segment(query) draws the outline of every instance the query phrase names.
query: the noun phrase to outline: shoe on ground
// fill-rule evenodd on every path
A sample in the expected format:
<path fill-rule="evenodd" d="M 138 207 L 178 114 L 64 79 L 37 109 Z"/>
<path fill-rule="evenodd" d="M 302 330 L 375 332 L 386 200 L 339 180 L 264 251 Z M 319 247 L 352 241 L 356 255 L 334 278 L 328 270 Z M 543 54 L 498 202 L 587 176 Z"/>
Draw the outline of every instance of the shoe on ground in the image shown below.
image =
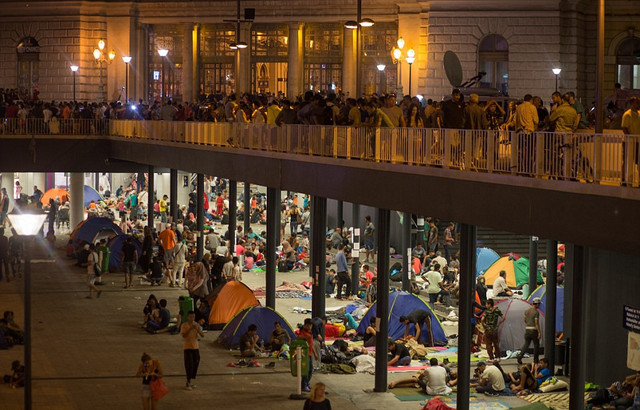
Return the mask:
<path fill-rule="evenodd" d="M 491 392 L 486 392 L 484 393 L 486 396 L 493 397 L 498 397 L 499 395 L 499 394 Z"/>
<path fill-rule="evenodd" d="M 191 385 L 187 383 L 185 387 L 185 391 L 186 390 L 190 391 L 194 389 L 192 387 Z"/>
<path fill-rule="evenodd" d="M 192 389 L 197 387 L 197 385 L 193 383 L 191 383 L 189 384 Z"/>
<path fill-rule="evenodd" d="M 302 388 L 301 391 L 304 392 L 311 392 L 311 388 L 308 386 L 306 386 Z"/>

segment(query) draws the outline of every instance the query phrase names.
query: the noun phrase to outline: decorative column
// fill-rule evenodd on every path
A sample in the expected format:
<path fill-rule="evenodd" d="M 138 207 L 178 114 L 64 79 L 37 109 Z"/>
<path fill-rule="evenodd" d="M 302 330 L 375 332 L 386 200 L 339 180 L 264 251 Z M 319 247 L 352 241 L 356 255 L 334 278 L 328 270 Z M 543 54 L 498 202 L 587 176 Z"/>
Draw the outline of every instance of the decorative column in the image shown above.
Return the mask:
<path fill-rule="evenodd" d="M 303 49 L 304 42 L 303 35 L 303 27 L 302 23 L 295 22 L 289 24 L 289 41 L 287 77 L 287 98 L 293 101 L 293 99 L 303 93 L 303 56 L 304 58 Z"/>
<path fill-rule="evenodd" d="M 244 182 L 244 231 L 246 235 L 250 227 L 251 205 L 251 191 L 250 193 L 251 184 L 248 182 Z"/>
<path fill-rule="evenodd" d="M 351 275 L 352 285 L 352 289 L 357 290 L 359 287 L 360 261 L 360 241 L 361 235 L 359 226 L 360 220 L 360 208 L 359 204 L 352 203 L 352 227 L 354 231 L 352 236 L 353 240 L 352 261 L 353 261 Z M 366 253 L 365 258 L 366 260 Z"/>
<path fill-rule="evenodd" d="M 250 60 L 251 50 L 251 40 L 250 35 L 251 23 L 244 22 L 246 23 L 240 23 L 240 28 L 239 41 L 244 41 L 250 46 L 243 49 L 236 49 L 236 93 L 238 96 L 243 93 L 251 93 L 251 64 Z"/>
<path fill-rule="evenodd" d="M 11 207 L 14 200 L 14 172 L 2 172 L 1 184 L 1 188 L 5 189 L 7 193 L 7 198 L 9 198 L 9 206 L 8 210 L 11 211 Z"/>
<path fill-rule="evenodd" d="M 193 85 L 194 81 L 193 74 L 193 23 L 184 23 L 184 31 L 182 57 L 183 63 L 182 71 L 183 103 L 192 102 L 194 99 Z"/>
<path fill-rule="evenodd" d="M 534 236 L 530 236 L 529 261 L 529 296 L 533 293 L 537 287 L 537 275 L 538 241 L 538 237 Z"/>
<path fill-rule="evenodd" d="M 403 269 L 402 274 L 402 288 L 404 291 L 411 292 L 410 271 L 412 267 L 411 242 L 411 224 L 412 214 L 407 212 L 403 212 L 402 233 L 402 252 L 403 260 L 402 265 Z M 419 275 L 419 272 L 415 273 Z"/>
<path fill-rule="evenodd" d="M 358 98 L 358 93 L 356 89 L 356 73 L 357 69 L 356 56 L 356 48 L 357 30 L 346 28 L 344 28 L 343 60 L 342 75 L 343 90 L 346 96 L 353 98 Z"/>
<path fill-rule="evenodd" d="M 84 220 L 84 173 L 71 173 L 70 180 L 70 219 L 71 229 L 75 229 L 78 224 Z"/>

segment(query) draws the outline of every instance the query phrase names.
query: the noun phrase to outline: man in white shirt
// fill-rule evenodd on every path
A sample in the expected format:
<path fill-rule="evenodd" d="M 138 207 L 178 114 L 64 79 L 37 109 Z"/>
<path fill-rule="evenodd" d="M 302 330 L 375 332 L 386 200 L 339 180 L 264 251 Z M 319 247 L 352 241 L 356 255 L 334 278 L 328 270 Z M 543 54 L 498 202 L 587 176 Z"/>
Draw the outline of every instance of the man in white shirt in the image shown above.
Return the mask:
<path fill-rule="evenodd" d="M 502 371 L 495 366 L 491 365 L 487 366 L 485 362 L 481 361 L 476 366 L 477 370 L 480 374 L 478 383 L 471 383 L 470 386 L 475 387 L 477 392 L 490 396 L 498 396 L 505 388 L 505 383 Z"/>
<path fill-rule="evenodd" d="M 424 277 L 429 283 L 427 290 L 429 295 L 430 308 L 434 309 L 437 298 L 440 293 L 441 293 L 443 285 L 443 279 L 442 275 L 439 271 L 441 266 L 436 262 L 432 267 L 432 269 L 425 274 Z"/>
<path fill-rule="evenodd" d="M 184 240 L 183 240 L 173 248 L 173 252 L 174 260 L 173 267 L 170 278 L 170 287 L 179 286 L 183 281 L 183 277 L 186 261 L 186 256 L 188 252 L 188 248 Z"/>
<path fill-rule="evenodd" d="M 213 229 L 214 228 L 211 228 L 206 236 L 206 249 L 211 250 L 209 251 L 215 252 L 216 250 L 220 245 L 220 241 L 217 235 Z"/>
<path fill-rule="evenodd" d="M 426 379 L 426 386 L 424 387 L 426 394 L 434 396 L 437 395 L 448 395 L 453 391 L 446 383 L 447 374 L 446 369 L 438 364 L 438 358 L 430 358 L 430 368 L 426 369 L 424 374 Z"/>
<path fill-rule="evenodd" d="M 493 284 L 493 293 L 494 297 L 509 297 L 513 296 L 513 292 L 508 288 L 506 281 L 506 271 L 502 270 L 499 275 L 496 279 Z"/>

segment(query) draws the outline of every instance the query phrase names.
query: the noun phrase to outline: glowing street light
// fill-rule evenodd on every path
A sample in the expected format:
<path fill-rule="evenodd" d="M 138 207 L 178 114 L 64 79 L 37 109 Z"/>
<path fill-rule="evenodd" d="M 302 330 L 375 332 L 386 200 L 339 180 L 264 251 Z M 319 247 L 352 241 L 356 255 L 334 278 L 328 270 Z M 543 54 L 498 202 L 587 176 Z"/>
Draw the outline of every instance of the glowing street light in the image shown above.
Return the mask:
<path fill-rule="evenodd" d="M 122 59 L 125 64 L 125 103 L 128 103 L 128 83 L 129 65 L 133 57 L 129 56 L 123 56 Z"/>
<path fill-rule="evenodd" d="M 75 103 L 76 99 L 76 74 L 79 68 L 77 65 L 71 65 L 70 68 L 73 74 L 73 100 Z"/>
<path fill-rule="evenodd" d="M 408 49 L 407 52 L 406 62 L 409 64 L 409 95 L 412 95 L 412 65 L 415 61 L 415 51 L 412 49 Z"/>
<path fill-rule="evenodd" d="M 164 104 L 165 88 L 165 61 L 169 51 L 168 49 L 158 49 L 158 53 L 162 59 L 162 69 L 161 76 L 162 74 L 161 85 L 161 101 L 162 105 Z"/>
<path fill-rule="evenodd" d="M 561 68 L 553 68 L 552 71 L 553 73 L 556 77 L 555 91 L 558 92 L 558 79 L 561 72 L 562 71 Z"/>

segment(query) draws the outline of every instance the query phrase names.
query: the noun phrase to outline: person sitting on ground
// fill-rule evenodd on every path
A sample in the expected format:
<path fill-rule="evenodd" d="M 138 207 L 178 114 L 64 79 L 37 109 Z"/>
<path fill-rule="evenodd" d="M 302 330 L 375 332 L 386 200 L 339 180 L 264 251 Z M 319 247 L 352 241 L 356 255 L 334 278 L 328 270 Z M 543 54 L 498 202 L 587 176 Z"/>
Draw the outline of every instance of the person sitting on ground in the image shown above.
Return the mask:
<path fill-rule="evenodd" d="M 291 338 L 288 332 L 282 328 L 281 323 L 276 321 L 274 324 L 274 329 L 271 334 L 269 343 L 271 351 L 280 351 L 283 345 L 291 345 Z"/>
<path fill-rule="evenodd" d="M 376 317 L 372 317 L 369 326 L 366 328 L 364 336 L 364 346 L 367 347 L 372 347 L 376 346 L 377 329 L 376 326 Z"/>
<path fill-rule="evenodd" d="M 142 324 L 145 328 L 147 323 L 151 319 L 159 315 L 159 302 L 155 295 L 151 294 L 148 298 L 146 305 L 143 309 L 144 319 Z"/>
<path fill-rule="evenodd" d="M 545 381 L 553 376 L 551 371 L 548 367 L 549 364 L 547 358 L 541 358 L 538 364 L 533 363 L 530 368 L 529 365 L 524 365 L 520 367 L 520 377 L 519 384 L 511 384 L 511 390 L 515 393 L 525 390 L 534 391 Z"/>
<path fill-rule="evenodd" d="M 159 313 L 158 315 L 153 315 L 146 323 L 145 327 L 148 332 L 153 334 L 162 333 L 168 331 L 168 327 L 170 322 L 170 312 L 167 308 L 167 299 L 161 299 L 159 303 L 160 304 Z"/>
<path fill-rule="evenodd" d="M 585 409 L 599 408 L 607 404 L 613 406 L 617 409 L 622 409 L 633 408 L 634 392 L 634 387 L 639 380 L 640 382 L 640 372 L 628 376 L 621 381 L 617 381 L 613 383 L 607 388 L 597 389 L 589 394 L 589 398 L 585 404 Z"/>
<path fill-rule="evenodd" d="M 494 297 L 509 297 L 513 296 L 513 290 L 512 292 L 506 283 L 506 271 L 502 270 L 499 275 L 496 279 L 493 284 L 493 291 Z"/>
<path fill-rule="evenodd" d="M 152 286 L 156 283 L 159 287 L 164 277 L 164 264 L 160 260 L 158 256 L 154 256 L 151 265 L 150 263 L 149 271 L 146 276 L 147 280 L 150 281 Z"/>
<path fill-rule="evenodd" d="M 399 321 L 405 325 L 405 330 L 403 340 L 407 340 L 414 337 L 409 335 L 410 325 L 414 323 L 415 329 L 415 337 L 416 341 L 420 342 L 421 332 L 425 331 L 427 334 L 427 346 L 433 346 L 433 336 L 431 326 L 431 315 L 428 311 L 421 309 L 417 309 L 407 316 L 400 316 Z"/>
<path fill-rule="evenodd" d="M 388 366 L 408 366 L 411 362 L 411 357 L 409 351 L 402 341 L 394 342 L 390 337 L 389 340 L 388 346 L 389 354 Z"/>
<path fill-rule="evenodd" d="M 241 336 L 240 343 L 240 349 L 242 357 L 255 357 L 258 352 L 263 352 L 263 349 L 258 345 L 259 337 L 257 334 L 257 325 L 251 324 L 248 328 L 247 332 Z"/>
<path fill-rule="evenodd" d="M 506 388 L 503 374 L 498 367 L 492 365 L 488 365 L 483 361 L 477 362 L 476 369 L 479 374 L 479 378 L 478 382 L 469 384 L 471 387 L 475 387 L 477 392 L 490 396 L 498 396 Z"/>
<path fill-rule="evenodd" d="M 326 278 L 326 287 L 325 289 L 326 297 L 330 297 L 334 292 L 335 294 L 335 287 L 337 283 L 337 274 L 335 270 L 336 269 L 330 269 L 327 271 Z"/>
<path fill-rule="evenodd" d="M 11 368 L 12 374 L 10 375 L 5 375 L 3 379 L 4 382 L 9 384 L 9 388 L 10 387 L 14 389 L 20 387 L 24 387 L 25 377 L 25 366 L 20 364 L 20 360 L 16 360 L 12 362 Z"/>
<path fill-rule="evenodd" d="M 367 306 L 370 306 L 377 301 L 377 277 L 373 277 L 371 283 L 368 287 L 366 291 L 365 300 Z"/>
<path fill-rule="evenodd" d="M 412 386 L 419 385 L 427 395 L 435 396 L 436 395 L 448 395 L 453 391 L 447 384 L 447 371 L 445 367 L 439 365 L 437 358 L 430 358 L 430 367 L 427 369 L 419 371 L 416 375 L 410 378 L 398 380 L 390 383 L 388 387 L 392 389 L 399 386 Z"/>
<path fill-rule="evenodd" d="M 11 345 L 16 344 L 24 344 L 24 332 L 20 327 L 14 320 L 14 311 L 5 311 L 1 320 L 0 318 L 0 328 L 5 337 L 9 339 Z"/>

